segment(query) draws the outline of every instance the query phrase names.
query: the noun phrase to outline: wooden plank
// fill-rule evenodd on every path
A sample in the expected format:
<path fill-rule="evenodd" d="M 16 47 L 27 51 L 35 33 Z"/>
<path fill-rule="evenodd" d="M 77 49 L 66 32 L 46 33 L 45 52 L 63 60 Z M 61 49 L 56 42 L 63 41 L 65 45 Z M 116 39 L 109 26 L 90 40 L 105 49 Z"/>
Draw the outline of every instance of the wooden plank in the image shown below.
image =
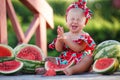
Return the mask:
<path fill-rule="evenodd" d="M 95 74 L 91 73 L 87 73 L 85 74 L 78 74 L 69 76 L 63 75 L 49 76 L 38 75 L 32 74 L 25 74 L 21 75 L 23 74 L 20 75 L 16 74 L 18 75 L 14 75 L 8 76 L 0 75 L 0 79 L 3 80 L 34 80 L 32 79 L 37 80 L 120 80 L 120 73 L 116 74 L 108 75 Z"/>
<path fill-rule="evenodd" d="M 43 51 L 46 58 L 47 55 L 47 39 L 46 35 L 47 31 L 46 33 L 46 29 L 45 25 L 46 27 L 46 22 L 43 16 L 41 15 L 39 16 L 40 20 L 40 23 L 37 29 L 36 30 L 36 45 L 39 46 Z"/>
<path fill-rule="evenodd" d="M 35 14 L 40 12 L 37 10 L 36 9 L 32 4 L 31 6 L 31 2 L 30 4 L 28 0 L 18 0 L 20 1 L 29 9 Z M 35 1 L 31 1 L 35 3 L 36 0 Z"/>
<path fill-rule="evenodd" d="M 53 29 L 54 28 L 53 17 L 53 10 L 52 9 L 46 1 L 47 0 L 19 0 L 27 7 L 34 13 L 39 13 L 44 16 L 45 20 L 46 20 L 49 27 Z"/>
<path fill-rule="evenodd" d="M 30 26 L 25 34 L 25 41 L 24 39 L 23 43 L 28 43 L 32 36 L 35 32 L 40 22 L 39 21 L 39 15 L 37 14 L 33 16 L 35 17 L 34 18 L 30 25 Z"/>
<path fill-rule="evenodd" d="M 14 8 L 11 2 L 11 0 L 6 0 L 7 4 L 7 12 L 9 17 L 11 21 L 15 32 L 18 40 L 21 44 L 24 40 L 24 34 L 21 27 L 16 15 L 16 14 L 14 10 Z"/>
<path fill-rule="evenodd" d="M 8 43 L 7 38 L 7 28 L 6 15 L 6 0 L 0 0 L 0 43 L 5 44 L 7 44 Z"/>

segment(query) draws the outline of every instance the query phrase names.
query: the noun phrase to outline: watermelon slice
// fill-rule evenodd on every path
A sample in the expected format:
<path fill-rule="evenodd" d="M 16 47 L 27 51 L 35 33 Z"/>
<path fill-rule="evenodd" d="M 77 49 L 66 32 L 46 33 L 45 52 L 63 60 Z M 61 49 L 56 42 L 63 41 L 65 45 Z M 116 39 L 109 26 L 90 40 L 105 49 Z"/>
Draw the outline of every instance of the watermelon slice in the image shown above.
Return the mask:
<path fill-rule="evenodd" d="M 16 57 L 22 59 L 27 60 L 31 61 L 29 60 L 34 61 L 40 61 L 44 60 L 45 57 L 43 52 L 40 48 L 35 45 L 29 44 L 22 44 L 18 45 L 16 48 L 15 46 L 14 52 L 15 50 Z"/>
<path fill-rule="evenodd" d="M 8 61 L 9 60 L 13 60 L 15 58 L 13 49 L 9 46 L 4 44 L 0 44 L 0 62 Z"/>
<path fill-rule="evenodd" d="M 101 58 L 97 60 L 96 60 L 93 65 L 93 71 L 97 73 L 106 74 L 110 74 L 114 72 L 115 72 L 119 65 L 118 60 L 114 58 Z"/>
<path fill-rule="evenodd" d="M 47 72 L 43 75 L 46 76 L 56 76 L 56 72 L 52 69 L 51 69 L 47 70 Z"/>
<path fill-rule="evenodd" d="M 68 64 L 64 65 L 65 64 L 58 65 L 53 63 L 49 61 L 46 61 L 45 64 L 45 69 L 48 70 L 52 69 L 53 70 L 57 72 L 62 71 L 67 68 L 68 68 L 73 65 L 74 65 L 74 60 Z"/>
<path fill-rule="evenodd" d="M 12 61 L 8 61 L 2 62 L 0 64 L 0 73 L 3 74 L 10 74 L 15 73 L 21 70 L 23 66 L 23 63 L 19 61 L 13 60 Z"/>
<path fill-rule="evenodd" d="M 44 59 L 45 57 L 43 52 L 40 48 L 35 45 L 29 44 L 21 44 L 17 46 L 17 48 L 16 46 L 14 50 L 15 52 L 16 59 L 23 62 L 24 63 L 23 72 L 26 73 L 35 73 L 35 69 L 38 67 L 43 67 L 44 65 Z"/>

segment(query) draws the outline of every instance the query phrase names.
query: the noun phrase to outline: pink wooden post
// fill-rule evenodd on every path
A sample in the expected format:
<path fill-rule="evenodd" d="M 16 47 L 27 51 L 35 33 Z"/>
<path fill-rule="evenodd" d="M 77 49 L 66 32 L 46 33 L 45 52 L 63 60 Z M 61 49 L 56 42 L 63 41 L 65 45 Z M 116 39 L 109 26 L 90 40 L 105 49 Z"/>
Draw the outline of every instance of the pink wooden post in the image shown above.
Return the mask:
<path fill-rule="evenodd" d="M 21 26 L 19 22 L 16 14 L 13 6 L 11 2 L 11 0 L 6 0 L 7 6 L 7 12 L 11 22 L 13 26 L 13 28 L 15 32 L 19 43 L 22 43 L 24 39 L 24 34 L 22 30 Z"/>
<path fill-rule="evenodd" d="M 25 38 L 23 42 L 24 43 L 28 43 L 32 36 L 35 32 L 40 22 L 39 21 L 39 16 L 38 15 L 34 15 L 34 18 L 29 27 L 26 33 L 25 34 Z"/>
<path fill-rule="evenodd" d="M 47 55 L 47 46 L 45 45 L 47 45 L 46 32 L 47 34 L 46 29 L 46 27 L 42 27 L 42 26 L 46 26 L 46 22 L 44 18 L 42 17 L 44 16 L 39 15 L 40 24 L 39 24 L 37 29 L 36 32 L 36 45 L 37 45 L 42 48 L 45 54 L 46 57 Z M 41 46 L 41 44 L 42 44 L 42 45 Z"/>
<path fill-rule="evenodd" d="M 7 41 L 7 29 L 6 16 L 6 0 L 0 0 L 0 43 L 5 44 L 9 43 Z"/>

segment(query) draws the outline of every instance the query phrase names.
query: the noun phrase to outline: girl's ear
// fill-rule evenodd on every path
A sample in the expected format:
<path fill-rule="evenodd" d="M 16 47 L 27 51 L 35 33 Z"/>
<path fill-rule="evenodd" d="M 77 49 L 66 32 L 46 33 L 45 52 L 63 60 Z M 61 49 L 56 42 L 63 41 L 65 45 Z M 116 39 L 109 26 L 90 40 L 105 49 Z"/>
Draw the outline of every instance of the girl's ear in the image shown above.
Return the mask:
<path fill-rule="evenodd" d="M 83 28 L 84 27 L 87 25 L 83 24 Z"/>

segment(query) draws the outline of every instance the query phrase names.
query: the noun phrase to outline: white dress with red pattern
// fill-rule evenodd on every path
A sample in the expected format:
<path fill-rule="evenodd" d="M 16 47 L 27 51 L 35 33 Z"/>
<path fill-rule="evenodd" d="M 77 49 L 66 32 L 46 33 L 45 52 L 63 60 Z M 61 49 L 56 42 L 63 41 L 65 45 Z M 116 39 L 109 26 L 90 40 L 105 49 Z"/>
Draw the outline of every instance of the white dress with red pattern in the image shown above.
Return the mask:
<path fill-rule="evenodd" d="M 87 46 L 86 47 L 83 51 L 79 52 L 76 52 L 72 50 L 66 45 L 64 45 L 63 49 L 64 49 L 63 53 L 62 51 L 59 57 L 56 57 L 56 60 L 58 64 L 65 64 L 70 63 L 73 59 L 75 62 L 76 63 L 80 62 L 81 59 L 87 55 L 88 55 L 92 56 L 92 53 L 94 49 L 96 44 L 95 43 L 94 41 L 88 33 L 83 33 L 85 34 L 80 35 L 79 39 L 75 40 L 72 41 L 75 42 L 79 44 L 80 46 L 84 40 L 85 43 L 86 41 Z M 56 40 L 55 38 L 54 40 L 50 45 L 49 43 L 49 48 L 54 49 L 55 48 L 55 44 Z"/>

